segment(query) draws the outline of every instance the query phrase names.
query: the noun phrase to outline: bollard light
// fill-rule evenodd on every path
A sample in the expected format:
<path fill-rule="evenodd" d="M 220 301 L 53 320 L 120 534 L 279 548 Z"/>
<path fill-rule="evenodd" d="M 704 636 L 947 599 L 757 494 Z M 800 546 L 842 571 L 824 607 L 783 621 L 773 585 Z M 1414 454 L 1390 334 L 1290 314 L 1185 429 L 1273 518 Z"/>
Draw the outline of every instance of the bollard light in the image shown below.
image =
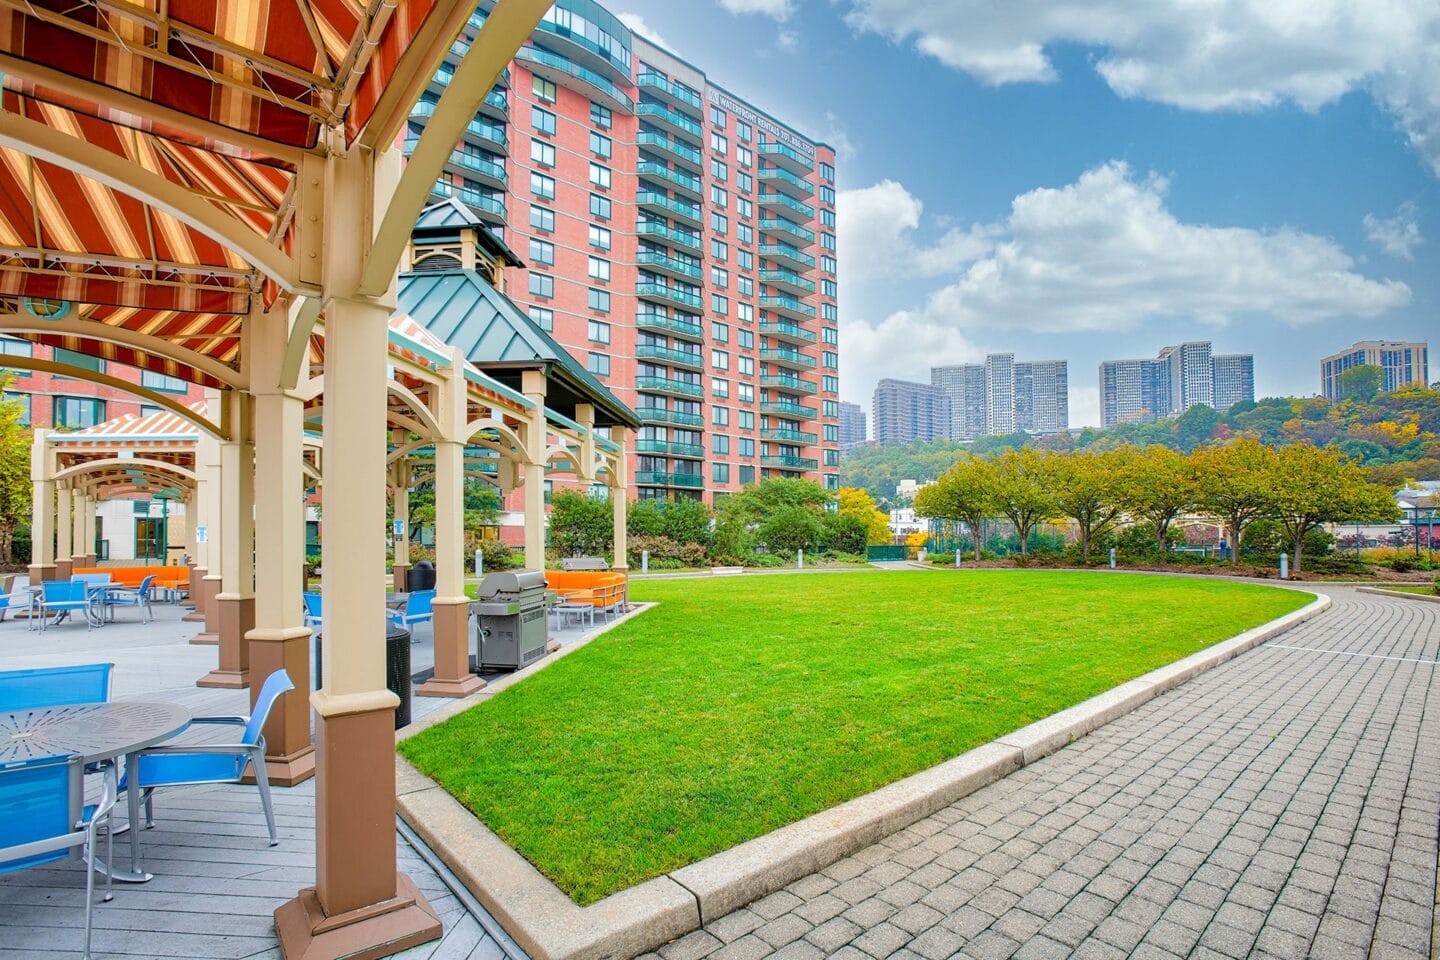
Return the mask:
<path fill-rule="evenodd" d="M 1117 565 L 1117 553 L 1116 548 L 1112 547 L 1109 551 L 1109 565 L 1112 570 L 1116 569 Z"/>
<path fill-rule="evenodd" d="M 1280 579 L 1289 579 L 1289 562 L 1287 553 L 1281 552 L 1279 560 Z"/>
<path fill-rule="evenodd" d="M 961 550 L 956 548 L 955 553 L 954 566 L 958 569 L 961 565 Z"/>
<path fill-rule="evenodd" d="M 642 573 L 648 573 L 648 568 L 649 554 L 647 549 L 642 552 Z"/>
<path fill-rule="evenodd" d="M 483 553 L 481 549 L 477 548 L 475 552 L 475 561 L 474 565 L 476 577 L 479 578 L 483 578 Z"/>
<path fill-rule="evenodd" d="M 797 569 L 804 569 L 804 553 L 802 548 L 797 551 Z"/>

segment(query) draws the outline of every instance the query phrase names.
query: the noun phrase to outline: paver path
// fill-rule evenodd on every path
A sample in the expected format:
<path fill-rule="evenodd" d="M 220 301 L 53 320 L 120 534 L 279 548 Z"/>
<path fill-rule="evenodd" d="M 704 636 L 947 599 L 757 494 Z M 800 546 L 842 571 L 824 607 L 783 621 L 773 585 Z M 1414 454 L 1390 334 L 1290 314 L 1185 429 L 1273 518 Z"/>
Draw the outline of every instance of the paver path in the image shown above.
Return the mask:
<path fill-rule="evenodd" d="M 1333 610 L 903 831 L 665 947 L 658 954 L 667 960 L 839 957 L 1110 958 L 1425 958 L 1440 955 L 1437 933 L 1437 839 L 1440 811 L 1440 606 L 1335 589 Z"/>

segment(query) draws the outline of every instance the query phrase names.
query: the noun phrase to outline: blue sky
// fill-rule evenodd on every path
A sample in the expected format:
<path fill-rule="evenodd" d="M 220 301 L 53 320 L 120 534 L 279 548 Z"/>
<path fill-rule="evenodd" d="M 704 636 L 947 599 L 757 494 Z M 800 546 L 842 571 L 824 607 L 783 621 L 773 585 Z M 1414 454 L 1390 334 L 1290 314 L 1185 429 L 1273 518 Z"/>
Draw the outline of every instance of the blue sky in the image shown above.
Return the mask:
<path fill-rule="evenodd" d="M 1097 369 L 1100 360 L 1151 355 L 1166 343 L 1210 338 L 1217 352 L 1254 352 L 1258 395 L 1310 395 L 1318 390 L 1318 358 L 1363 337 L 1440 341 L 1440 63 L 1440 5 L 1430 0 L 1236 0 L 1206 5 L 1149 0 L 626 0 L 610 8 L 704 69 L 714 81 L 840 149 L 842 396 L 866 406 L 881 375 L 926 380 L 930 364 L 972 361 L 991 351 L 1070 362 L 1072 426 L 1098 422 Z"/>

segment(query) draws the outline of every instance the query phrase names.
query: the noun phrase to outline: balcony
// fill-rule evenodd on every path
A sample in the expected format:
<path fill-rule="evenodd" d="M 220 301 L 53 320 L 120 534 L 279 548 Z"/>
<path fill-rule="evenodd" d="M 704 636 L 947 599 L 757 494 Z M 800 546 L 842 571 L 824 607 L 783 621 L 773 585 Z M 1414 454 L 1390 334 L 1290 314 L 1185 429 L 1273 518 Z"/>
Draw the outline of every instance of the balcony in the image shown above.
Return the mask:
<path fill-rule="evenodd" d="M 816 459 L 787 455 L 779 456 L 764 456 L 760 458 L 762 467 L 800 472 L 817 470 L 819 465 Z"/>
<path fill-rule="evenodd" d="M 761 429 L 760 434 L 762 440 L 776 442 L 800 445 L 816 445 L 819 441 L 819 434 L 790 429 Z"/>
<path fill-rule="evenodd" d="M 701 445 L 649 439 L 638 439 L 635 444 L 636 453 L 648 455 L 665 455 L 685 458 L 698 459 L 704 459 L 704 449 Z"/>
<path fill-rule="evenodd" d="M 774 269 L 762 269 L 759 274 L 761 283 L 798 295 L 809 295 L 816 293 L 816 283 L 804 278 L 794 271 Z"/>
<path fill-rule="evenodd" d="M 635 293 L 637 297 L 655 299 L 688 307 L 698 310 L 703 309 L 703 299 L 698 295 L 688 293 L 661 283 L 648 281 L 636 283 Z"/>
<path fill-rule="evenodd" d="M 506 213 L 504 202 L 502 198 L 483 194 L 478 191 L 462 187 L 456 188 L 451 184 L 442 180 L 437 182 L 433 191 L 437 195 L 445 197 L 455 196 L 468 206 L 475 210 L 482 219 L 504 225 Z"/>
<path fill-rule="evenodd" d="M 759 249 L 760 256 L 765 259 L 795 270 L 813 270 L 817 263 L 814 257 L 805 253 L 794 247 L 784 244 L 762 244 Z"/>
<path fill-rule="evenodd" d="M 758 154 L 762 159 L 796 174 L 803 175 L 813 172 L 814 166 L 813 161 L 787 145 L 772 141 L 768 141 L 758 145 Z"/>
<path fill-rule="evenodd" d="M 703 385 L 670 378 L 654 376 L 637 376 L 635 382 L 636 390 L 695 399 L 703 399 L 705 392 Z"/>
<path fill-rule="evenodd" d="M 815 189 L 813 185 L 803 178 L 779 167 L 767 166 L 761 166 L 758 175 L 761 181 L 778 192 L 784 193 L 799 200 L 803 200 L 814 195 Z"/>
<path fill-rule="evenodd" d="M 677 257 L 670 256 L 660 250 L 640 249 L 636 255 L 636 265 L 648 270 L 684 280 L 700 281 L 703 274 L 699 265 Z"/>
<path fill-rule="evenodd" d="M 813 319 L 816 315 L 816 308 L 793 297 L 781 296 L 762 296 L 759 301 L 761 308 L 772 313 L 796 319 Z"/>
<path fill-rule="evenodd" d="M 542 19 L 537 26 L 534 36 L 539 42 L 553 46 L 579 63 L 601 72 L 615 81 L 630 84 L 631 61 L 628 48 L 621 47 L 622 55 L 608 49 L 582 33 L 578 33 L 549 19 Z M 611 40 L 609 35 L 601 34 Z"/>
<path fill-rule="evenodd" d="M 799 377 L 785 376 L 761 376 L 760 385 L 764 388 L 801 395 L 810 395 L 818 392 L 818 387 L 814 384 Z"/>
<path fill-rule="evenodd" d="M 805 247 L 813 246 L 816 240 L 815 233 L 789 220 L 781 218 L 762 218 L 759 222 L 759 227 L 763 234 L 767 234 L 774 238 L 791 241 Z"/>
<path fill-rule="evenodd" d="M 659 99 L 672 106 L 693 111 L 697 117 L 703 116 L 703 101 L 698 93 L 685 86 L 669 80 L 661 75 L 653 73 L 641 73 L 637 80 L 637 87 L 655 95 Z"/>
<path fill-rule="evenodd" d="M 788 349 L 765 348 L 760 351 L 760 357 L 762 361 L 772 365 L 800 370 L 814 370 L 818 365 L 817 360 L 796 350 Z"/>
<path fill-rule="evenodd" d="M 650 344 L 638 344 L 636 348 L 636 358 L 657 361 L 669 364 L 673 366 L 680 366 L 694 369 L 704 369 L 704 357 L 699 351 L 693 352 Z"/>
<path fill-rule="evenodd" d="M 642 220 L 637 223 L 636 228 L 637 235 L 666 246 L 687 252 L 698 258 L 703 255 L 702 239 L 698 232 L 667 227 L 664 223 Z"/>
<path fill-rule="evenodd" d="M 678 199 L 673 199 L 659 192 L 648 190 L 639 190 L 636 195 L 636 206 L 662 217 L 683 221 L 697 228 L 703 225 L 702 210 L 700 204 Z"/>
<path fill-rule="evenodd" d="M 696 340 L 703 340 L 704 334 L 702 325 L 657 313 L 641 311 L 636 313 L 635 324 L 637 329 L 670 334 Z"/>
<path fill-rule="evenodd" d="M 813 206 L 794 199 L 784 194 L 772 192 L 763 192 L 759 194 L 758 201 L 761 208 L 778 214 L 783 218 L 805 222 L 814 219 L 814 210 Z"/>
<path fill-rule="evenodd" d="M 785 402 L 774 402 L 772 403 L 761 403 L 760 408 L 761 414 L 796 419 L 815 419 L 818 415 L 816 407 L 795 403 Z"/>
<path fill-rule="evenodd" d="M 699 122 L 689 117 L 670 109 L 662 104 L 643 101 L 636 106 L 636 115 L 646 120 L 659 124 L 674 134 L 681 136 L 698 144 L 703 142 L 703 128 Z"/>
<path fill-rule="evenodd" d="M 658 182 L 665 186 L 685 192 L 697 200 L 703 198 L 701 178 L 678 171 L 672 170 L 662 164 L 652 161 L 642 160 L 637 163 L 636 171 L 639 177 L 654 182 Z"/>
<path fill-rule="evenodd" d="M 550 80 L 602 105 L 627 114 L 634 113 L 634 101 L 615 82 L 598 72 L 558 54 L 533 46 L 519 48 L 515 59 L 525 62 L 537 75 Z"/>
<path fill-rule="evenodd" d="M 685 427 L 700 428 L 704 426 L 704 418 L 698 414 L 693 414 L 671 410 L 667 408 L 652 406 L 637 406 L 634 411 L 643 423 L 661 423 Z"/>
<path fill-rule="evenodd" d="M 698 172 L 703 172 L 703 154 L 693 147 L 672 139 L 661 133 L 642 129 L 637 136 L 637 146 L 666 152 L 672 156 L 676 162 L 682 163 Z"/>
<path fill-rule="evenodd" d="M 482 141 L 484 145 L 503 153 L 508 151 L 508 141 L 504 125 L 492 123 L 476 118 L 468 123 L 465 129 L 465 135 Z M 436 104 L 430 101 L 420 100 L 413 106 L 410 115 L 411 119 L 420 120 L 432 116 Z"/>
<path fill-rule="evenodd" d="M 636 484 L 643 486 L 669 486 L 699 489 L 703 487 L 703 477 L 699 474 L 689 474 L 648 471 L 636 472 Z"/>
<path fill-rule="evenodd" d="M 761 335 L 783 342 L 802 346 L 817 343 L 817 335 L 812 331 L 807 330 L 794 323 L 779 321 L 766 322 L 762 321 L 759 326 Z"/>

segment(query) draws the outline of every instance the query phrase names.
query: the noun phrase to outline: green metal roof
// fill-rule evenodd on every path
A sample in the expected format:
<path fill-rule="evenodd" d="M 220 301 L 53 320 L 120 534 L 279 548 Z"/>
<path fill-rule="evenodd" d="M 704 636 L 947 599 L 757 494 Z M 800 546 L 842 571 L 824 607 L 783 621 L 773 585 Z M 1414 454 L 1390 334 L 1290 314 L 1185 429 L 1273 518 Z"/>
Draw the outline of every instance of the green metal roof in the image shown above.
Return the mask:
<path fill-rule="evenodd" d="M 512 389 L 520 389 L 523 370 L 541 370 L 549 380 L 545 407 L 573 419 L 576 405 L 587 403 L 594 405 L 596 427 L 622 426 L 638 429 L 639 418 L 569 353 L 512 302 L 473 271 L 455 270 L 400 274 L 398 285 L 398 308 L 447 344 L 458 347 L 476 367 Z"/>
<path fill-rule="evenodd" d="M 412 232 L 412 237 L 419 239 L 438 239 L 459 238 L 463 230 L 474 230 L 478 245 L 500 261 L 511 266 L 524 267 L 524 263 L 512 250 L 490 231 L 485 223 L 478 218 L 470 208 L 453 196 L 426 207 L 422 212 Z"/>

